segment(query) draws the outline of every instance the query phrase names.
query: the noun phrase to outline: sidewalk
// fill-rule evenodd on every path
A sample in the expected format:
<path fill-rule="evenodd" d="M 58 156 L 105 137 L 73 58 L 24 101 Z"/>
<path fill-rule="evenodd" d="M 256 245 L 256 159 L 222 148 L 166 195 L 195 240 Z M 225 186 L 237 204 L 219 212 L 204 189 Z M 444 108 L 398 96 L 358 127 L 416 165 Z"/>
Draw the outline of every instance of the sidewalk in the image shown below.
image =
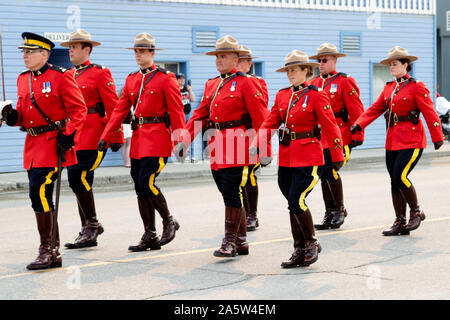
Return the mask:
<path fill-rule="evenodd" d="M 193 163 L 188 162 L 182 163 L 168 163 L 157 179 L 161 182 L 173 182 L 178 181 L 184 184 L 188 184 L 190 179 L 212 178 L 211 174 L 209 161 L 200 161 Z M 120 167 L 100 167 L 95 170 L 95 187 L 102 187 L 114 185 L 128 185 L 133 186 L 133 182 L 130 174 L 130 168 Z M 10 173 L 0 173 L 0 192 L 24 191 L 28 191 L 28 180 L 26 171 Z M 385 148 L 367 149 L 360 149 L 356 148 L 352 152 L 350 159 L 349 165 L 353 164 L 370 163 L 384 161 L 385 157 Z M 450 144 L 445 142 L 439 151 L 435 151 L 433 145 L 429 143 L 421 158 L 434 158 L 450 156 Z M 272 164 L 260 171 L 262 176 L 276 176 L 277 172 L 277 157 L 275 157 Z M 69 189 L 67 178 L 66 170 L 63 170 L 61 186 L 63 190 Z"/>

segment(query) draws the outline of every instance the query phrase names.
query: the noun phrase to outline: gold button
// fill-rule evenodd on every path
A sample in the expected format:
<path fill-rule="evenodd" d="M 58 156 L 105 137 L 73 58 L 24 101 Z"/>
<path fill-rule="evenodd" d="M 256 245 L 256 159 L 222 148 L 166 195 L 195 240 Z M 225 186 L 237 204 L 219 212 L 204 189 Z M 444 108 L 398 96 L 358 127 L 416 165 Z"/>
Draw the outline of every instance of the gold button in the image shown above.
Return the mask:
<path fill-rule="evenodd" d="M 413 127 L 412 130 L 415 130 L 415 127 Z"/>
<path fill-rule="evenodd" d="M 83 89 L 87 87 L 83 86 L 82 86 Z"/>
<path fill-rule="evenodd" d="M 219 105 L 215 104 L 215 108 L 216 107 Z"/>
<path fill-rule="evenodd" d="M 46 97 L 49 97 L 48 93 L 47 95 L 46 93 Z"/>
<path fill-rule="evenodd" d="M 37 80 L 37 78 L 34 78 L 34 80 Z"/>
<path fill-rule="evenodd" d="M 294 127 L 294 125 L 291 125 L 291 127 Z"/>
<path fill-rule="evenodd" d="M 284 109 L 281 108 L 278 110 L 282 111 Z"/>
<path fill-rule="evenodd" d="M 142 103 L 141 99 L 139 102 L 140 103 Z"/>
<path fill-rule="evenodd" d="M 220 95 L 220 92 L 218 92 L 217 95 Z"/>
<path fill-rule="evenodd" d="M 294 115 L 290 115 L 291 119 L 293 116 Z"/>
<path fill-rule="evenodd" d="M 129 93 L 132 95 L 134 95 L 134 93 Z"/>
<path fill-rule="evenodd" d="M 219 117 L 215 117 L 215 120 L 219 119 L 217 118 Z"/>
<path fill-rule="evenodd" d="M 233 97 L 233 95 L 230 95 L 230 97 Z"/>
<path fill-rule="evenodd" d="M 392 103 L 392 107 L 393 106 L 396 104 Z"/>
<path fill-rule="evenodd" d="M 153 92 L 155 91 L 151 91 L 151 94 L 155 93 Z"/>
<path fill-rule="evenodd" d="M 34 121 L 30 121 L 30 124 L 34 123 L 32 122 Z"/>

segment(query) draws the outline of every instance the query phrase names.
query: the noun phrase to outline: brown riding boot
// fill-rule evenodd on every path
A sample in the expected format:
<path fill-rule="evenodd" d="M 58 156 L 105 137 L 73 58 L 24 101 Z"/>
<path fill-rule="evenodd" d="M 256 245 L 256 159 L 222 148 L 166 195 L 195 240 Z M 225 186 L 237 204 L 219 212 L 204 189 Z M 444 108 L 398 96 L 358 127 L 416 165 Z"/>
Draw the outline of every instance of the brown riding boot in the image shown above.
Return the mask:
<path fill-rule="evenodd" d="M 59 252 L 59 231 L 57 225 L 56 236 L 56 245 L 54 251 L 52 248 L 52 238 L 53 222 L 54 212 L 35 212 L 39 234 L 40 234 L 40 241 L 39 254 L 37 258 L 31 263 L 27 267 L 28 270 L 35 270 L 62 267 L 62 260 L 61 256 Z"/>
<path fill-rule="evenodd" d="M 95 205 L 92 188 L 90 191 L 84 193 L 76 194 L 78 204 L 79 212 L 81 219 L 82 225 L 82 229 L 78 236 L 73 243 L 66 243 L 65 246 L 68 249 L 84 248 L 87 247 L 97 246 L 97 237 L 104 232 L 104 228 L 102 226 L 98 221 L 96 215 Z"/>
<path fill-rule="evenodd" d="M 304 266 L 303 262 L 304 260 L 304 247 L 303 249 L 304 242 L 303 235 L 302 231 L 299 226 L 297 220 L 294 216 L 294 214 L 290 214 L 290 218 L 291 230 L 294 241 L 294 251 L 292 255 L 289 260 L 281 263 L 281 268 L 292 268 L 300 266 Z"/>
<path fill-rule="evenodd" d="M 246 233 L 248 229 L 247 230 L 246 222 L 246 218 L 245 214 L 242 214 L 240 223 L 236 239 L 236 250 L 238 255 L 248 255 L 249 253 L 249 246 L 247 241 L 246 240 Z"/>
<path fill-rule="evenodd" d="M 326 211 L 322 222 L 319 224 L 314 225 L 314 227 L 318 230 L 322 230 L 329 229 L 331 226 L 331 220 L 332 222 L 334 216 L 332 212 L 335 207 L 335 205 L 333 197 L 329 186 L 326 180 L 322 180 L 321 182 L 321 186 L 323 198 L 325 205 Z"/>
<path fill-rule="evenodd" d="M 258 191 L 258 185 L 253 186 L 249 185 L 251 186 L 245 186 L 245 190 L 244 192 L 246 195 L 247 208 L 246 215 L 247 215 L 246 222 L 247 231 L 253 231 L 259 226 L 259 222 L 257 217 Z"/>
<path fill-rule="evenodd" d="M 157 250 L 161 249 L 160 241 L 156 233 L 155 222 L 155 210 L 151 201 L 149 197 L 137 197 L 139 210 L 144 226 L 145 231 L 140 241 L 137 245 L 133 246 L 129 246 L 128 250 L 135 252 L 144 251 L 148 249 L 153 250 Z"/>
<path fill-rule="evenodd" d="M 335 204 L 334 210 L 332 211 L 333 217 L 332 222 L 331 220 L 330 226 L 332 229 L 336 229 L 340 227 L 344 222 L 345 217 L 347 217 L 347 212 L 344 206 L 342 181 L 339 176 L 338 180 L 334 180 L 328 181 L 330 188 Z"/>
<path fill-rule="evenodd" d="M 165 198 L 160 191 L 158 195 L 150 199 L 154 207 L 159 213 L 163 221 L 163 231 L 160 242 L 161 246 L 165 245 L 172 241 L 175 237 L 175 232 L 179 229 L 180 225 L 173 217 L 170 213 L 168 208 L 167 203 Z"/>
<path fill-rule="evenodd" d="M 382 233 L 384 236 L 407 235 L 409 235 L 409 231 L 405 229 L 406 225 L 406 202 L 400 192 L 396 193 L 392 193 L 392 200 L 396 217 L 394 223 L 391 228 L 383 231 Z"/>
<path fill-rule="evenodd" d="M 415 189 L 413 185 L 408 188 L 400 191 L 410 208 L 410 216 L 409 221 L 405 228 L 407 231 L 412 231 L 418 228 L 423 220 L 425 220 L 425 215 L 418 204 L 417 195 Z"/>
<path fill-rule="evenodd" d="M 308 266 L 314 263 L 318 260 L 318 255 L 321 251 L 321 246 L 315 235 L 314 227 L 312 217 L 308 208 L 303 213 L 299 214 L 295 214 L 294 216 L 297 220 L 299 226 L 303 232 L 304 238 L 304 258 L 303 265 Z"/>
<path fill-rule="evenodd" d="M 237 252 L 236 247 L 236 241 L 237 233 L 239 229 L 242 219 L 244 213 L 242 208 L 228 207 L 228 205 L 225 209 L 225 236 L 223 239 L 221 247 L 218 250 L 214 251 L 214 256 L 219 257 L 232 257 L 236 256 Z"/>

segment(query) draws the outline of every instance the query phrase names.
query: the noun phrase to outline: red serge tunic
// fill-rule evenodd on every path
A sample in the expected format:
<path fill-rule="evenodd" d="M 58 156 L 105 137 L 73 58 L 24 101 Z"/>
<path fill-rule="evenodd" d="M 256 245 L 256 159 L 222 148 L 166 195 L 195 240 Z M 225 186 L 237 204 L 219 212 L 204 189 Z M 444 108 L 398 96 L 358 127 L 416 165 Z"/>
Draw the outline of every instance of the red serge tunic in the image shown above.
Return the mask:
<path fill-rule="evenodd" d="M 20 74 L 17 80 L 18 95 L 17 110 L 19 115 L 18 126 L 23 126 L 27 129 L 47 125 L 49 124 L 34 106 L 31 101 L 29 85 L 29 79 L 31 74 L 31 86 L 34 97 L 38 106 L 53 122 L 57 121 L 66 120 L 67 124 L 61 131 L 66 135 L 70 135 L 76 130 L 75 139 L 75 145 L 79 141 L 80 133 L 86 119 L 87 109 L 81 92 L 72 76 L 63 68 L 49 64 L 45 64 L 44 67 L 37 71 L 26 71 Z M 32 167 L 56 167 L 58 164 L 58 157 L 56 151 L 58 130 L 50 131 L 34 136 L 27 134 L 24 147 L 23 164 L 24 168 L 28 170 Z M 63 164 L 64 167 L 73 165 L 77 163 L 76 153 L 74 147 L 65 154 L 66 161 Z"/>
<path fill-rule="evenodd" d="M 179 87 L 174 74 L 170 72 L 152 65 L 151 67 L 131 74 L 127 77 L 123 92 L 118 104 L 114 110 L 110 118 L 102 135 L 101 139 L 110 142 L 115 133 L 120 129 L 123 122 L 129 113 L 132 106 L 136 103 L 137 106 L 135 112 L 136 120 L 140 117 L 163 117 L 166 112 L 169 114 L 172 131 L 184 128 L 185 122 L 184 110 Z M 161 123 L 143 124 L 138 124 L 137 129 L 133 131 L 130 150 L 130 157 L 134 159 L 140 159 L 146 157 L 170 157 L 173 146 L 171 130 L 162 121 Z M 140 96 L 138 92 L 149 76 L 157 72 L 145 86 Z"/>
<path fill-rule="evenodd" d="M 83 95 L 85 101 L 88 108 L 96 108 L 97 103 L 103 103 L 106 113 L 105 117 L 101 117 L 99 113 L 88 113 L 85 123 L 81 131 L 81 138 L 76 146 L 76 150 L 96 150 L 99 141 L 107 122 L 119 100 L 116 92 L 116 88 L 110 70 L 102 66 L 93 64 L 88 60 L 81 65 L 73 68 L 67 71 L 76 81 Z M 120 131 L 112 136 L 110 143 L 124 143 L 123 132 Z"/>
<path fill-rule="evenodd" d="M 336 117 L 336 122 L 341 131 L 343 141 L 343 145 L 349 145 L 353 139 L 354 140 L 364 141 L 364 132 L 359 131 L 352 135 L 349 128 L 364 111 L 364 108 L 359 96 L 359 89 L 354 79 L 345 74 L 334 71 L 324 76 L 320 76 L 311 80 L 311 84 L 323 89 L 327 94 L 330 99 L 330 103 L 333 112 L 337 113 L 346 107 L 349 118 L 345 123 L 341 117 Z M 322 142 L 324 149 L 329 147 L 325 138 Z"/>
<path fill-rule="evenodd" d="M 199 106 L 194 112 L 186 126 L 187 131 L 186 133 L 190 140 L 181 140 L 188 146 L 195 137 L 207 123 L 209 118 L 214 124 L 238 120 L 241 120 L 243 115 L 250 114 L 253 130 L 247 130 L 246 126 L 242 125 L 232 128 L 221 130 L 209 129 L 214 132 L 214 136 L 209 140 L 210 161 L 211 169 L 215 170 L 232 167 L 247 166 L 258 163 L 257 157 L 249 157 L 248 150 L 250 143 L 269 112 L 260 86 L 254 77 L 238 72 L 235 68 L 231 72 L 222 78 L 221 76 L 211 79 L 206 82 L 203 96 Z M 214 95 L 221 83 L 225 83 L 218 92 Z"/>
<path fill-rule="evenodd" d="M 292 87 L 282 89 L 278 92 L 273 106 L 269 115 L 260 128 L 258 136 L 260 142 L 262 136 L 270 136 L 274 129 L 278 129 L 283 122 L 287 119 L 286 127 L 295 132 L 300 132 L 313 131 L 316 124 L 320 124 L 324 133 L 328 143 L 331 147 L 330 150 L 333 162 L 344 161 L 341 134 L 334 117 L 327 94 L 317 87 L 309 86 L 309 82 L 304 82 L 298 91 L 294 91 Z M 289 146 L 280 144 L 279 148 L 278 165 L 282 167 L 297 167 L 318 166 L 324 164 L 323 148 L 321 142 L 316 137 L 291 140 Z M 310 89 L 299 100 L 292 105 L 287 116 L 286 115 L 290 103 L 294 102 L 302 93 L 306 88 Z M 256 139 L 251 144 L 257 144 Z"/>
<path fill-rule="evenodd" d="M 408 74 L 397 81 L 388 82 L 376 102 L 359 117 L 356 122 L 363 129 L 367 126 L 382 114 L 391 108 L 392 112 L 390 121 L 394 122 L 393 126 L 388 128 L 385 148 L 391 151 L 414 148 L 420 148 L 422 149 L 426 147 L 426 136 L 424 126 L 420 118 L 418 124 L 414 124 L 410 121 L 395 122 L 395 115 L 396 116 L 407 116 L 410 111 L 416 110 L 420 110 L 424 117 L 428 126 L 431 136 L 433 142 L 443 141 L 443 136 L 440 119 L 435 110 L 429 91 L 423 83 L 413 79 L 407 80 L 411 78 Z"/>

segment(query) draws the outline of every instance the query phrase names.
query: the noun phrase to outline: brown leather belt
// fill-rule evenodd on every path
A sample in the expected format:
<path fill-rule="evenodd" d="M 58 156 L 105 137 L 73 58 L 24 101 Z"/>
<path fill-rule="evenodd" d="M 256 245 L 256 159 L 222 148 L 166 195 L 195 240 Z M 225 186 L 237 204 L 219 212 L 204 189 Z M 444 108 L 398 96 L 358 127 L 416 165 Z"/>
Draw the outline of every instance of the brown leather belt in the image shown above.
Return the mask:
<path fill-rule="evenodd" d="M 295 140 L 307 138 L 314 138 L 315 136 L 315 135 L 314 131 L 310 131 L 298 132 L 291 131 L 290 134 L 290 140 Z"/>
<path fill-rule="evenodd" d="M 164 118 L 162 117 L 140 117 L 133 120 L 131 122 L 131 126 L 132 130 L 136 130 L 137 129 L 137 125 L 147 124 L 164 123 Z"/>
<path fill-rule="evenodd" d="M 98 109 L 95 107 L 93 108 L 88 108 L 87 114 L 88 112 L 88 114 L 99 113 Z"/>
<path fill-rule="evenodd" d="M 59 130 L 61 128 L 65 127 L 66 123 L 66 120 L 62 120 L 58 121 L 55 121 L 54 124 L 51 125 L 51 124 L 35 127 L 29 128 L 26 129 L 27 133 L 31 135 L 32 136 L 36 136 L 39 134 L 45 133 L 46 132 Z"/>
<path fill-rule="evenodd" d="M 223 122 L 217 122 L 215 123 L 211 120 L 209 120 L 209 128 L 214 128 L 217 130 L 223 130 L 237 127 L 245 125 L 244 121 L 241 119 L 237 120 L 235 120 Z"/>
<path fill-rule="evenodd" d="M 387 112 L 385 117 L 387 124 L 389 121 L 389 127 L 392 127 L 396 124 L 394 123 L 403 122 L 412 122 L 411 117 L 408 115 L 400 116 L 395 113 L 392 114 L 392 117 L 390 123 L 389 120 L 389 113 Z"/>

